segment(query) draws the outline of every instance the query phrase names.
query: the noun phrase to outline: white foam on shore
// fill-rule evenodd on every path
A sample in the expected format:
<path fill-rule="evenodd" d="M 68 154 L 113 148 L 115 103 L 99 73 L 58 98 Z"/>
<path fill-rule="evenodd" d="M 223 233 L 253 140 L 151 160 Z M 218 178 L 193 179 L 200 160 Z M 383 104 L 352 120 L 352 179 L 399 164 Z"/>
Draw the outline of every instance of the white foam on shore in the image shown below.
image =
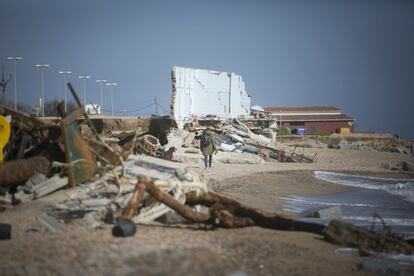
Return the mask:
<path fill-rule="evenodd" d="M 401 196 L 405 199 L 411 202 L 414 202 L 414 179 L 402 179 L 386 178 L 366 176 L 351 175 L 338 173 L 319 171 L 315 171 L 314 176 L 318 179 L 326 181 L 337 184 L 354 187 L 376 190 L 382 190 L 392 194 Z"/>
<path fill-rule="evenodd" d="M 395 226 L 414 226 L 414 219 L 400 218 L 382 218 L 382 219 L 386 225 Z M 343 219 L 348 220 L 354 220 L 367 222 L 372 223 L 375 221 L 377 225 L 381 225 L 381 221 L 376 218 L 372 216 L 344 216 Z"/>
<path fill-rule="evenodd" d="M 335 202 L 315 201 L 311 201 L 307 198 L 304 198 L 300 196 L 291 196 L 287 197 L 279 197 L 280 199 L 288 201 L 295 202 L 304 203 L 314 205 L 336 206 L 346 206 L 365 207 L 376 207 L 375 205 L 362 203 L 341 203 Z"/>

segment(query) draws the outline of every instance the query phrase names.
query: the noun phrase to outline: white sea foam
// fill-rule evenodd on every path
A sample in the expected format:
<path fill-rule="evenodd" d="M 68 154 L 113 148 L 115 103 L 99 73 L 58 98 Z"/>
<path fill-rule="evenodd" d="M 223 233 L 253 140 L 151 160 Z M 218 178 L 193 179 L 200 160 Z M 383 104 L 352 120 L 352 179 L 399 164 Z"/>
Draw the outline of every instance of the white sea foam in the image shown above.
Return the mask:
<path fill-rule="evenodd" d="M 315 171 L 314 174 L 316 178 L 322 180 L 342 185 L 376 190 L 382 190 L 392 194 L 398 195 L 403 197 L 409 201 L 414 202 L 414 179 L 400 179 L 386 178 L 366 176 L 360 176 L 329 172 L 319 171 Z"/>
<path fill-rule="evenodd" d="M 289 201 L 294 202 L 304 203 L 312 205 L 316 205 L 335 206 L 346 206 L 365 207 L 377 207 L 374 205 L 363 203 L 342 203 L 334 202 L 316 201 L 312 201 L 307 198 L 305 198 L 298 196 L 290 196 L 288 197 L 279 197 L 280 199 Z"/>
<path fill-rule="evenodd" d="M 414 219 L 400 218 L 382 218 L 382 219 L 386 225 L 393 226 L 398 226 L 396 225 L 403 226 L 414 226 Z M 380 220 L 376 219 L 372 216 L 344 216 L 343 219 L 347 220 L 351 220 L 362 221 L 371 223 L 375 222 L 373 221 L 375 220 L 377 224 L 378 225 L 382 224 Z"/>

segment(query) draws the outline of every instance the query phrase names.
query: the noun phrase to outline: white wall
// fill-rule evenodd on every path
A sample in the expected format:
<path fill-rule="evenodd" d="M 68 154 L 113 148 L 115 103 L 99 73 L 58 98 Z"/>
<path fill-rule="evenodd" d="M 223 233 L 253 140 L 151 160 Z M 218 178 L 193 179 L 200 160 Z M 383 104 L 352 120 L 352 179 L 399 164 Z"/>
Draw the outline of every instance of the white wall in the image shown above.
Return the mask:
<path fill-rule="evenodd" d="M 179 128 L 183 127 L 186 121 L 193 116 L 202 117 L 211 114 L 223 118 L 232 118 L 244 115 L 250 115 L 250 107 L 251 101 L 250 97 L 245 90 L 245 85 L 241 76 L 231 73 L 180 67 L 173 66 L 172 70 L 173 92 L 171 100 L 171 116 L 176 121 Z"/>

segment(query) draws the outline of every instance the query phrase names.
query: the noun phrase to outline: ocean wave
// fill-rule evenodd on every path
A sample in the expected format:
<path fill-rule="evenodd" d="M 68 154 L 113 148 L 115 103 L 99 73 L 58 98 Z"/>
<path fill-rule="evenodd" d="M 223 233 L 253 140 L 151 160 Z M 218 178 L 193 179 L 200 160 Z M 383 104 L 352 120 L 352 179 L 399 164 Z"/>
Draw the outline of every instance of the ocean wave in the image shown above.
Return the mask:
<path fill-rule="evenodd" d="M 386 178 L 366 176 L 351 175 L 339 173 L 320 171 L 315 171 L 314 176 L 318 179 L 326 181 L 337 184 L 354 187 L 376 190 L 382 190 L 392 194 L 404 197 L 407 201 L 414 202 L 414 179 L 402 179 Z"/>
<path fill-rule="evenodd" d="M 376 207 L 375 205 L 363 203 L 342 203 L 334 202 L 316 201 L 312 201 L 307 198 L 305 198 L 297 196 L 291 196 L 287 197 L 279 197 L 280 199 L 293 202 L 306 203 L 306 204 L 315 205 L 335 206 L 346 206 L 365 207 Z"/>
<path fill-rule="evenodd" d="M 398 226 L 396 225 L 403 226 L 414 226 L 414 219 L 404 218 L 382 218 L 382 219 L 386 225 L 393 226 Z M 365 222 L 372 223 L 375 221 L 377 225 L 381 225 L 381 221 L 379 219 L 372 216 L 344 216 L 343 219 L 348 220 L 364 221 Z"/>

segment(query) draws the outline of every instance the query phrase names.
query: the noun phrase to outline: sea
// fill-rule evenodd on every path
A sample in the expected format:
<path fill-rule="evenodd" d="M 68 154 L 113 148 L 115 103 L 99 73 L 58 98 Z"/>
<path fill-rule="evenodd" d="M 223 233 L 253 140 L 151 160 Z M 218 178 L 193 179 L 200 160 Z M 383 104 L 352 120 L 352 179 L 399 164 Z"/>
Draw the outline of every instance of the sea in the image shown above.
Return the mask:
<path fill-rule="evenodd" d="M 414 179 L 406 179 L 388 178 L 354 175 L 322 171 L 314 171 L 314 177 L 318 179 L 337 184 L 351 187 L 349 191 L 328 195 L 297 195 L 284 197 L 286 204 L 284 209 L 288 211 L 301 213 L 307 210 L 335 206 L 340 206 L 343 216 L 342 220 L 371 230 L 380 231 L 385 227 L 391 228 L 392 233 L 402 236 L 405 239 L 414 240 Z M 365 260 L 367 266 L 373 268 L 368 270 L 381 273 L 392 271 L 399 273 L 395 275 L 414 275 L 414 256 L 396 256 L 388 255 Z M 316 218 L 301 218 L 301 220 L 309 221 L 326 224 L 330 222 Z"/>

